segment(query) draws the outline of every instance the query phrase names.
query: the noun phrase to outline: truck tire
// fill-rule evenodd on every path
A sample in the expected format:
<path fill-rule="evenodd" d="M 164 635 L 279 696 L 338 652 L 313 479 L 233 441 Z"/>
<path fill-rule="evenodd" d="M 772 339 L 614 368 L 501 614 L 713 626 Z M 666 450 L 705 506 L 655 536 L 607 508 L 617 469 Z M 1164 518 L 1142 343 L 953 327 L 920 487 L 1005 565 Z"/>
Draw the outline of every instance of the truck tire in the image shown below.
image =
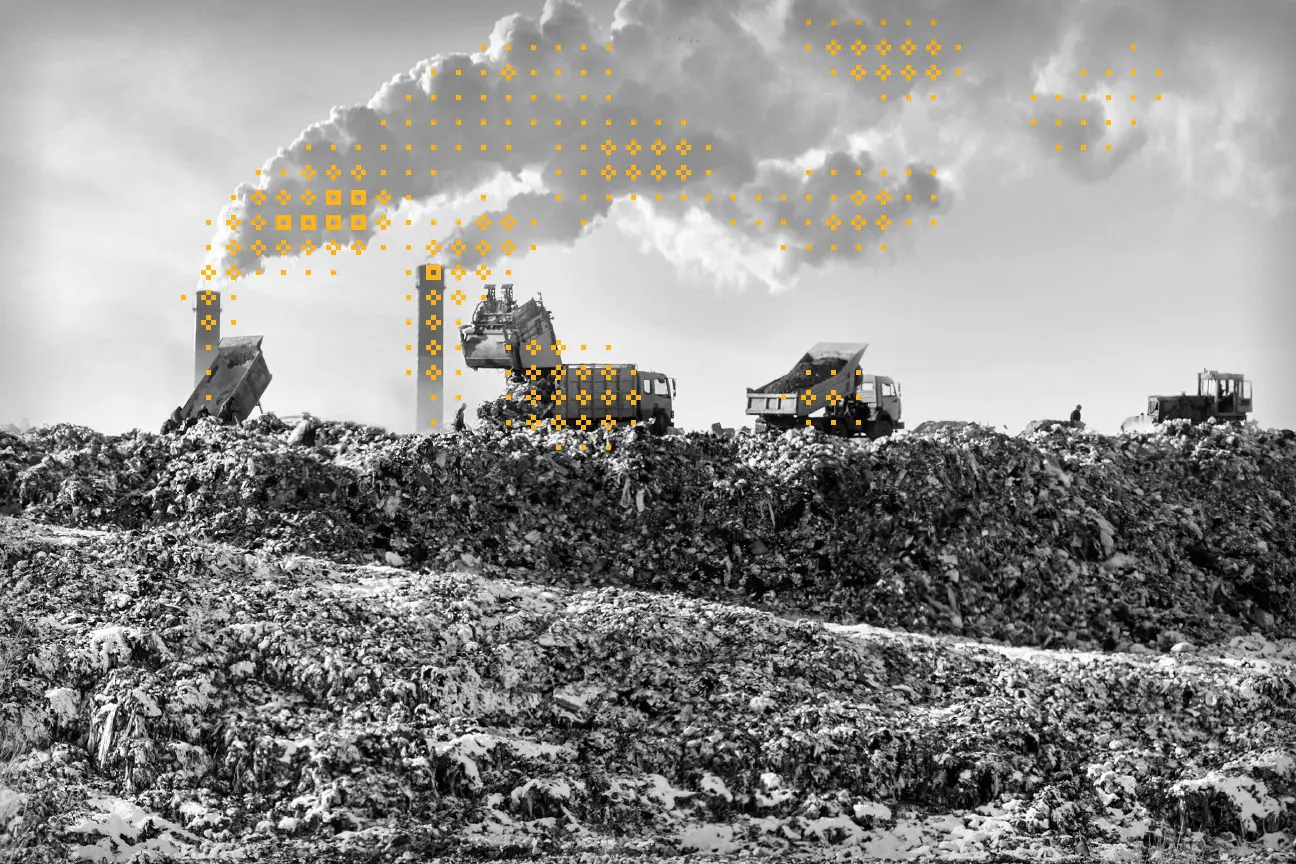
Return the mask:
<path fill-rule="evenodd" d="M 894 430 L 893 424 L 890 418 L 883 416 L 874 423 L 872 431 L 869 437 L 873 440 L 876 440 L 890 436 Z"/>
<path fill-rule="evenodd" d="M 652 434 L 659 437 L 666 434 L 668 427 L 668 419 L 664 412 L 659 409 L 655 409 L 651 418 L 649 425 L 649 429 Z"/>

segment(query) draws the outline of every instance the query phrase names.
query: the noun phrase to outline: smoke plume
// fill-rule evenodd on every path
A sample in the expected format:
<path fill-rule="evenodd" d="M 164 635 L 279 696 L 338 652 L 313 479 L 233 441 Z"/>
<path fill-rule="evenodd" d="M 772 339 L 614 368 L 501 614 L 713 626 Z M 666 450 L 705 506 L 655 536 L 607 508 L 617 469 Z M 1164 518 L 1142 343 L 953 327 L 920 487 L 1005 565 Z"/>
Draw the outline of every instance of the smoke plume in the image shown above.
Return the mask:
<path fill-rule="evenodd" d="M 1203 0 L 1184 0 L 1207 22 L 1199 27 L 1167 2 L 1132 8 L 1109 3 L 1083 2 L 1064 15 L 1050 5 L 1011 0 L 850 3 L 830 0 L 622 0 L 609 36 L 601 32 L 574 0 L 547 0 L 539 20 L 519 14 L 502 19 L 477 53 L 433 57 L 383 85 L 366 106 L 338 108 L 267 162 L 257 182 L 239 186 L 224 213 L 203 274 L 221 280 L 243 277 L 277 256 L 335 255 L 370 244 L 406 221 L 434 229 L 426 252 L 461 277 L 524 256 L 534 248 L 570 245 L 611 217 L 678 265 L 708 273 L 786 286 L 801 268 L 886 254 L 952 204 L 964 169 L 982 156 L 1010 172 L 1046 159 L 1083 180 L 1103 180 L 1150 147 L 1190 177 L 1194 164 L 1225 168 L 1218 192 L 1254 197 L 1259 207 L 1290 207 L 1293 183 L 1275 141 L 1291 127 L 1291 109 L 1272 104 L 1262 126 L 1244 122 L 1261 110 L 1258 95 L 1291 96 L 1291 78 L 1251 73 L 1250 103 L 1234 100 L 1225 124 L 1208 107 L 1222 99 L 1219 82 L 1201 73 L 1202 41 L 1204 30 L 1241 39 L 1247 28 Z M 512 188 L 507 200 L 455 226 L 436 221 L 436 208 L 501 181 Z M 1286 4 L 1256 3 L 1261 33 L 1250 42 L 1253 62 L 1286 63 L 1275 34 Z"/>

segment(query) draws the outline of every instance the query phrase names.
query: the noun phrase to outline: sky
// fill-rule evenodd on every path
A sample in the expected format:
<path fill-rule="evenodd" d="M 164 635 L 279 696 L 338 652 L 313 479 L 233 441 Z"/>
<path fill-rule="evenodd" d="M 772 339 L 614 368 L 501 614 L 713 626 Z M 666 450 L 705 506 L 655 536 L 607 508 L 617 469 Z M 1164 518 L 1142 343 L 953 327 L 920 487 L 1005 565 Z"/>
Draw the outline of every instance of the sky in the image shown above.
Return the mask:
<path fill-rule="evenodd" d="M 974 419 L 1015 433 L 1033 419 L 1066 417 L 1078 402 L 1089 425 L 1112 433 L 1153 394 L 1192 391 L 1202 368 L 1246 373 L 1255 387 L 1255 418 L 1265 427 L 1296 428 L 1296 352 L 1291 346 L 1296 268 L 1296 64 L 1287 45 L 1296 30 L 1295 0 L 1113 2 L 776 0 L 486 0 L 455 4 L 399 0 L 189 4 L 143 0 L 115 4 L 15 3 L 0 41 L 0 183 L 0 422 L 76 423 L 112 433 L 157 427 L 192 390 L 192 295 L 201 284 L 225 291 L 225 335 L 260 335 L 273 378 L 263 407 L 414 431 L 409 270 L 430 259 L 470 271 L 449 290 L 513 281 L 518 300 L 542 293 L 569 362 L 633 362 L 677 379 L 677 423 L 688 428 L 744 424 L 744 390 L 778 377 L 817 341 L 869 342 L 864 368 L 902 383 L 905 421 Z M 303 194 L 366 189 L 368 232 L 264 234 L 291 242 L 291 254 L 251 252 L 248 231 L 223 228 L 228 216 L 301 212 Z M 502 391 L 502 372 L 466 370 L 451 357 L 445 394 L 473 405 Z M 344 171 L 336 186 L 325 179 L 326 162 Z M 466 321 L 473 299 L 446 316 Z"/>

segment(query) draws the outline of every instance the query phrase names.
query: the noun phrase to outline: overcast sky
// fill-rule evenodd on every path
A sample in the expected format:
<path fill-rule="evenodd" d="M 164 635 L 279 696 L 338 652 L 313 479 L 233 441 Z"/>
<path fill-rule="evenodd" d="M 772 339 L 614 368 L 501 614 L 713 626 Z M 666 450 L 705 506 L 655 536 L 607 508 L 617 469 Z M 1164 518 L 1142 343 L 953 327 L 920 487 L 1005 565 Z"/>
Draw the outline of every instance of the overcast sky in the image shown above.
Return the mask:
<path fill-rule="evenodd" d="M 390 192 L 392 226 L 369 237 L 365 253 L 321 251 L 264 256 L 265 273 L 226 284 L 226 335 L 261 334 L 274 381 L 263 399 L 266 409 L 375 423 L 403 433 L 415 425 L 407 270 L 426 260 L 433 240 L 441 263 L 492 267 L 491 282 L 514 281 L 519 301 L 542 291 L 570 361 L 634 362 L 676 377 L 681 425 L 742 424 L 743 390 L 779 376 L 815 341 L 868 341 L 865 367 L 903 383 L 905 420 L 972 419 L 1018 430 L 1033 418 L 1066 417 L 1078 401 L 1091 425 L 1112 432 L 1152 394 L 1191 390 L 1202 367 L 1244 372 L 1254 381 L 1257 420 L 1268 426 L 1296 427 L 1295 249 L 1296 5 L 1292 0 L 1088 2 L 770 2 L 759 0 L 606 0 L 565 5 L 527 1 L 141 2 L 15 4 L 0 38 L 0 182 L 0 422 L 75 422 L 111 432 L 156 427 L 192 388 L 192 297 L 203 267 L 245 266 L 255 256 L 225 253 L 224 216 L 292 211 L 307 187 L 322 195 L 327 164 L 368 163 L 361 189 Z M 500 373 L 452 369 L 446 392 L 473 403 L 500 391 Z M 671 171 L 665 181 L 625 177 L 630 164 Z M 458 260 L 444 248 L 461 235 L 470 249 Z M 456 284 L 475 296 L 484 282 L 474 274 Z M 280 183 L 293 196 L 286 210 L 273 200 Z M 523 248 L 505 259 L 498 246 L 511 237 Z M 497 224 L 506 212 L 520 221 L 509 236 Z"/>

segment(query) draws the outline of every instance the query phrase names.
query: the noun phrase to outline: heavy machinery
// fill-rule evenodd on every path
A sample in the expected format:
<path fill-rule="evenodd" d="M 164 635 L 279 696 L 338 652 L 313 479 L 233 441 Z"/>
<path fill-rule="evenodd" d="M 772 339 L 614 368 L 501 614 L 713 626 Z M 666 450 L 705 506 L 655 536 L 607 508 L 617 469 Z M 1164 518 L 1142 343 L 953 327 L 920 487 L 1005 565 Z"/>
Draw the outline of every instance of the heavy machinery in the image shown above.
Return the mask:
<path fill-rule="evenodd" d="M 552 316 L 544 306 L 542 295 L 519 306 L 513 299 L 513 284 L 502 285 L 503 298 L 498 297 L 495 284 L 485 285 L 486 297 L 476 306 L 470 323 L 460 327 L 461 346 L 466 365 L 474 369 L 505 369 L 511 372 L 524 371 L 534 367 L 547 372 L 561 366 L 561 357 L 552 323 Z"/>
<path fill-rule="evenodd" d="M 183 406 L 177 408 L 163 426 L 164 434 L 204 415 L 211 416 L 225 423 L 243 423 L 258 405 L 272 378 L 261 349 L 263 336 L 222 337 L 217 346 L 216 357 Z"/>
<path fill-rule="evenodd" d="M 1242 374 L 1221 372 L 1205 369 L 1197 375 L 1198 383 L 1197 394 L 1161 395 L 1150 396 L 1146 413 L 1128 418 L 1121 426 L 1123 432 L 1149 431 L 1154 423 L 1184 419 L 1195 425 L 1213 419 L 1222 422 L 1242 423 L 1253 409 L 1251 384 Z"/>
<path fill-rule="evenodd" d="M 747 391 L 746 414 L 755 416 L 757 428 L 778 431 L 810 426 L 831 434 L 846 436 L 867 435 L 871 440 L 885 437 L 903 427 L 900 388 L 891 378 L 865 373 L 859 363 L 869 344 L 822 342 L 812 347 L 789 372 L 768 384 Z"/>
<path fill-rule="evenodd" d="M 664 435 L 674 423 L 675 381 L 663 374 L 638 369 L 635 364 L 579 364 L 565 367 L 550 314 L 539 297 L 518 306 L 513 297 L 513 284 L 503 284 L 498 295 L 494 284 L 486 285 L 486 295 L 474 311 L 471 322 L 460 327 L 460 341 L 465 363 L 471 369 L 505 369 L 509 379 L 505 405 L 496 418 L 490 405 L 479 409 L 479 417 L 533 424 L 546 421 L 559 428 L 569 424 L 585 430 L 597 424 L 608 428 L 622 423 L 643 424 L 654 434 Z"/>

